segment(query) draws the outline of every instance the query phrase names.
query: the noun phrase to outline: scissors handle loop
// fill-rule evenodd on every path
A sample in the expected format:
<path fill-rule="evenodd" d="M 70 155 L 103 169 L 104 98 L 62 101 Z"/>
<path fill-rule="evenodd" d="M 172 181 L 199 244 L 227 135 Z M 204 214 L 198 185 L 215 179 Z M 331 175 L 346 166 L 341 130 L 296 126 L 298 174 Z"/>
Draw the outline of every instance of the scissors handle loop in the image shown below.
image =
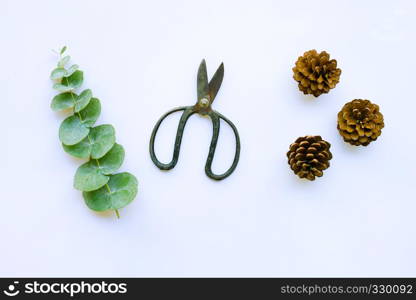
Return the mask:
<path fill-rule="evenodd" d="M 151 159 L 158 168 L 162 170 L 169 170 L 175 167 L 178 161 L 183 134 L 184 129 L 189 117 L 196 113 L 194 106 L 187 106 L 176 108 L 168 112 L 161 117 L 156 124 L 152 132 L 149 147 Z M 208 177 L 215 180 L 222 180 L 229 176 L 235 169 L 238 163 L 240 154 L 240 138 L 237 129 L 233 123 L 224 116 L 217 112 L 212 110 L 207 113 L 213 124 L 213 132 L 208 155 L 205 166 L 205 172 Z M 212 165 L 219 136 L 220 128 L 220 121 L 221 119 L 227 123 L 233 130 L 236 140 L 236 147 L 234 159 L 232 165 L 225 173 L 217 175 L 212 172 Z M 184 111 L 180 119 L 176 135 L 172 160 L 168 163 L 163 163 L 158 160 L 155 153 L 155 140 L 158 129 L 165 118 L 178 111 Z"/>
<path fill-rule="evenodd" d="M 157 167 L 162 170 L 169 170 L 175 167 L 177 163 L 179 155 L 182 138 L 185 125 L 190 116 L 195 113 L 192 106 L 186 106 L 182 107 L 176 108 L 166 113 L 159 119 L 154 128 L 152 132 L 149 146 L 150 154 L 152 160 Z M 163 163 L 158 160 L 156 156 L 154 146 L 155 148 L 155 140 L 157 132 L 163 120 L 170 115 L 179 111 L 184 111 L 179 122 L 176 136 L 175 140 L 174 149 L 172 160 L 168 163 Z"/>
<path fill-rule="evenodd" d="M 210 111 L 208 114 L 212 120 L 213 126 L 213 134 L 210 145 L 209 152 L 205 167 L 205 171 L 206 175 L 212 179 L 217 180 L 221 180 L 227 177 L 232 174 L 236 167 L 238 163 L 240 154 L 240 140 L 239 135 L 237 129 L 233 123 L 228 119 L 226 117 L 215 111 Z M 231 166 L 227 171 L 222 174 L 218 175 L 212 172 L 212 164 L 214 157 L 219 135 L 220 127 L 220 119 L 226 122 L 232 129 L 234 133 L 236 140 L 236 147 L 235 154 L 233 162 Z"/>

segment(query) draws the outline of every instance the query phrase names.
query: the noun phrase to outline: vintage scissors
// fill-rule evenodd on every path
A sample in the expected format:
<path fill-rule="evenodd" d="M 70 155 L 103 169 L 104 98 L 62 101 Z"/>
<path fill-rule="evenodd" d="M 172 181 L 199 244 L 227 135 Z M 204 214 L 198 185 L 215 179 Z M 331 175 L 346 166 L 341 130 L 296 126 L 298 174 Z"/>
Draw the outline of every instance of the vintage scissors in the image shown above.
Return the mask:
<path fill-rule="evenodd" d="M 198 99 L 196 104 L 192 106 L 185 106 L 176 108 L 164 114 L 157 122 L 152 132 L 149 147 L 151 159 L 158 168 L 162 170 L 169 170 L 175 167 L 178 160 L 180 149 L 184 128 L 189 117 L 195 113 L 205 116 L 209 116 L 213 124 L 213 132 L 207 160 L 205 166 L 205 172 L 207 176 L 215 180 L 221 180 L 229 176 L 235 169 L 239 161 L 240 149 L 240 140 L 238 132 L 234 124 L 225 117 L 211 108 L 211 105 L 217 94 L 222 82 L 224 74 L 224 66 L 222 62 L 209 83 L 208 79 L 205 59 L 201 61 L 198 71 L 197 80 L 197 95 Z M 163 120 L 169 115 L 179 111 L 183 111 L 178 127 L 175 140 L 173 156 L 171 162 L 165 164 L 160 162 L 156 157 L 154 147 L 156 134 Z M 234 159 L 230 168 L 223 174 L 217 175 L 212 172 L 212 164 L 217 144 L 220 127 L 220 119 L 229 124 L 233 131 L 236 139 L 236 147 Z"/>

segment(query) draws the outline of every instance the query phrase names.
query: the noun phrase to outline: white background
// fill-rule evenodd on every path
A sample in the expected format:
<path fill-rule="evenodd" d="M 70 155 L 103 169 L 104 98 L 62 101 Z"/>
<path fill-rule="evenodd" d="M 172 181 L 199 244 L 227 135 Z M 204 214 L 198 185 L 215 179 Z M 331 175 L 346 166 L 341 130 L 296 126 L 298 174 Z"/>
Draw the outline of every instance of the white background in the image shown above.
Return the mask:
<path fill-rule="evenodd" d="M 0 276 L 416 276 L 415 136 L 416 6 L 414 1 L 148 1 L 30 1 L 2 0 L 0 4 L 1 110 L 2 145 L 0 149 L 1 165 Z M 126 148 L 126 158 L 122 170 L 132 172 L 139 179 L 139 195 L 133 203 L 120 211 L 121 219 L 117 220 L 113 213 L 97 214 L 87 209 L 80 192 L 72 188 L 73 175 L 82 161 L 72 158 L 63 151 L 58 139 L 58 128 L 65 115 L 51 111 L 50 102 L 55 94 L 48 76 L 58 60 L 52 50 L 68 44 L 71 61 L 80 65 L 85 77 L 83 88 L 90 88 L 102 102 L 102 114 L 96 124 L 113 124 L 117 133 L 117 141 Z M 162 172 L 152 164 L 148 151 L 149 137 L 154 124 L 161 115 L 175 106 L 190 105 L 196 101 L 196 72 L 202 58 L 206 58 L 210 77 L 222 61 L 226 64 L 224 81 L 213 107 L 233 121 L 239 129 L 242 144 L 240 162 L 235 172 L 224 181 L 217 182 L 205 177 L 204 168 L 212 131 L 210 119 L 193 116 L 186 127 L 179 162 L 173 171 Z M 343 142 L 336 128 L 336 116 L 343 104 L 355 98 L 368 99 L 380 105 L 386 124 L 380 139 L 366 147 L 353 147 Z M 342 70 L 340 83 L 330 93 L 315 99 L 299 92 L 291 70 L 298 56 L 313 48 L 328 51 Z M 311 182 L 298 179 L 287 166 L 286 151 L 296 137 L 317 133 L 332 144 L 333 161 L 321 179 Z M 222 172 L 232 163 L 234 140 L 230 128 L 222 126 L 213 170 Z M 165 122 L 157 141 L 157 152 L 163 162 L 170 160 L 179 114 Z"/>

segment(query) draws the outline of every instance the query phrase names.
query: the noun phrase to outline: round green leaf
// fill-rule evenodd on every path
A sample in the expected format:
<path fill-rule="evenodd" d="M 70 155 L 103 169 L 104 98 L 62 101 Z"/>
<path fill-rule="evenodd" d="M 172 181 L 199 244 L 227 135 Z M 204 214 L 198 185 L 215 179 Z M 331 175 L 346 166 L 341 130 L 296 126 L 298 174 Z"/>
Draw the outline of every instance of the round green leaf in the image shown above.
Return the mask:
<path fill-rule="evenodd" d="M 108 175 L 113 173 L 117 171 L 121 166 L 124 160 L 125 153 L 124 148 L 120 145 L 116 143 L 111 149 L 108 153 L 98 160 L 99 164 L 99 168 L 102 174 Z"/>
<path fill-rule="evenodd" d="M 79 66 L 75 64 L 73 65 L 67 69 L 66 74 L 66 76 L 71 76 L 77 69 L 78 71 Z"/>
<path fill-rule="evenodd" d="M 50 78 L 53 80 L 57 80 L 63 78 L 65 76 L 67 76 L 67 72 L 65 68 L 57 67 L 59 68 L 55 68 L 51 73 Z"/>
<path fill-rule="evenodd" d="M 91 149 L 91 157 L 95 159 L 101 158 L 103 156 L 112 148 L 115 143 L 115 131 L 113 125 L 101 125 L 91 129 L 89 136 L 92 144 Z"/>
<path fill-rule="evenodd" d="M 81 122 L 78 116 L 73 115 L 65 119 L 62 123 L 59 130 L 59 137 L 62 143 L 66 145 L 74 145 L 78 143 L 82 140 L 88 135 L 90 130 L 85 124 Z"/>
<path fill-rule="evenodd" d="M 85 138 L 80 142 L 74 145 L 68 145 L 62 144 L 63 147 L 65 151 L 66 152 L 71 155 L 78 158 L 86 158 L 90 157 L 91 151 L 91 143 L 89 142 L 89 138 L 88 136 Z"/>
<path fill-rule="evenodd" d="M 61 85 L 66 86 L 66 87 L 71 89 L 72 90 L 78 88 L 82 85 L 83 81 L 83 72 L 78 70 L 68 77 L 64 77 L 62 80 Z"/>
<path fill-rule="evenodd" d="M 95 159 L 100 158 L 100 166 L 103 166 L 104 174 L 114 173 L 120 166 L 124 158 L 124 149 L 120 150 L 121 144 L 116 147 L 115 140 L 114 129 L 108 128 L 112 125 L 102 125 L 91 129 L 90 134 L 80 142 L 74 145 L 67 145 L 63 144 L 63 147 L 66 152 L 75 157 L 82 158 L 89 158 L 90 156 Z M 104 158 L 113 151 L 107 159 Z M 104 159 L 103 165 L 101 165 L 101 159 Z M 118 161 L 120 161 L 120 164 L 117 168 Z"/>
<path fill-rule="evenodd" d="M 68 92 L 73 90 L 73 88 L 71 87 L 69 87 L 60 83 L 56 83 L 53 85 L 53 89 L 54 89 L 58 91 L 63 93 L 64 92 Z"/>
<path fill-rule="evenodd" d="M 87 89 L 85 90 L 79 94 L 75 101 L 75 112 L 78 112 L 86 107 L 89 103 L 92 97 L 92 91 L 89 89 Z"/>
<path fill-rule="evenodd" d="M 118 173 L 120 174 L 111 175 L 109 180 L 106 186 L 94 191 L 88 192 L 84 192 L 83 195 L 87 206 L 91 209 L 95 211 L 99 211 L 114 210 L 119 209 L 127 205 L 134 200 L 137 194 L 138 188 L 138 183 L 136 178 L 132 174 L 128 173 Z"/>
<path fill-rule="evenodd" d="M 72 108 L 74 105 L 74 101 L 77 97 L 77 95 L 73 93 L 69 92 L 65 93 L 62 93 L 55 96 L 52 100 L 51 106 L 52 110 L 57 111 L 63 110 L 65 109 Z"/>
<path fill-rule="evenodd" d="M 91 127 L 94 125 L 99 116 L 101 112 L 101 106 L 100 101 L 96 98 L 92 98 L 89 102 L 89 104 L 82 110 L 79 113 L 81 117 L 82 121 L 86 126 Z"/>
<path fill-rule="evenodd" d="M 61 59 L 60 60 L 58 63 L 58 67 L 65 67 L 65 66 L 69 61 L 70 60 L 70 56 L 66 55 L 68 56 L 65 56 Z"/>
<path fill-rule="evenodd" d="M 74 187 L 79 190 L 84 191 L 93 191 L 98 189 L 102 187 L 109 181 L 109 177 L 102 174 L 97 166 L 96 162 L 90 161 L 78 167 L 74 179 Z"/>

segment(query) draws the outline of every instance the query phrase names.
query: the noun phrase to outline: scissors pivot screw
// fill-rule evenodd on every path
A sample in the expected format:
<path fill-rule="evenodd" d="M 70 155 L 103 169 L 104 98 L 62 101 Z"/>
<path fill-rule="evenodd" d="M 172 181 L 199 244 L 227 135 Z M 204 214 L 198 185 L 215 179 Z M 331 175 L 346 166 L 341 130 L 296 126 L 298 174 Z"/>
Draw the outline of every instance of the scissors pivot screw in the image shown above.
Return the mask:
<path fill-rule="evenodd" d="M 199 102 L 202 107 L 208 107 L 210 104 L 209 100 L 206 98 L 202 98 Z"/>

